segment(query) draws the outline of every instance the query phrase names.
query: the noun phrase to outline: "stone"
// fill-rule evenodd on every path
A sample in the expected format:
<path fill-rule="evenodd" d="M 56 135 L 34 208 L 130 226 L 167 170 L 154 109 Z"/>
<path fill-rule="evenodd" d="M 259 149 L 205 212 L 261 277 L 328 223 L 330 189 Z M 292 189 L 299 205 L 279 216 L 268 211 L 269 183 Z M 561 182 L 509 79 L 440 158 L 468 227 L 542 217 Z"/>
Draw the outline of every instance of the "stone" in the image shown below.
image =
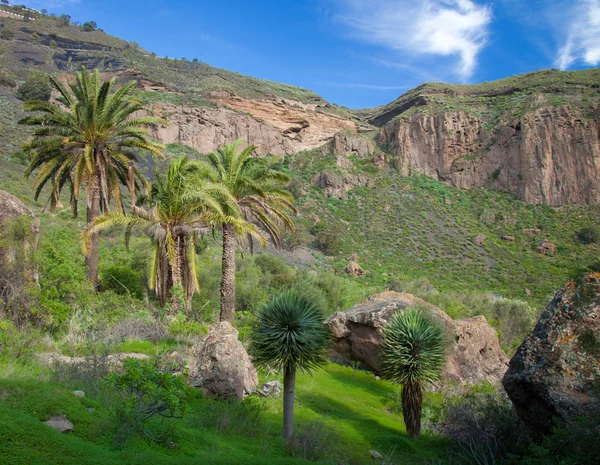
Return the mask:
<path fill-rule="evenodd" d="M 552 255 L 555 253 L 556 249 L 556 245 L 548 240 L 546 239 L 536 248 L 537 252 L 543 255 Z"/>
<path fill-rule="evenodd" d="M 344 174 L 325 172 L 317 174 L 312 178 L 311 182 L 322 189 L 327 197 L 335 197 L 341 199 L 347 199 L 347 193 L 354 188 L 359 187 L 372 186 L 374 181 L 371 177 L 361 174 Z"/>
<path fill-rule="evenodd" d="M 500 237 L 503 240 L 508 241 L 510 242 L 515 241 L 515 237 L 510 235 L 504 235 Z"/>
<path fill-rule="evenodd" d="M 62 415 L 57 415 L 59 416 L 54 416 L 45 422 L 45 424 L 54 429 L 62 433 L 72 432 L 75 426 L 68 420 L 66 416 Z"/>
<path fill-rule="evenodd" d="M 357 253 L 353 253 L 348 257 L 345 259 L 348 261 L 352 261 L 358 263 L 360 261 Z"/>
<path fill-rule="evenodd" d="M 12 250 L 0 249 L 0 261 L 12 262 L 21 259 L 23 252 L 28 256 L 32 256 L 37 246 L 39 240 L 40 222 L 33 212 L 18 198 L 5 191 L 0 190 L 0 229 L 4 223 L 21 217 L 25 217 L 31 219 L 31 236 L 22 243 L 23 250 Z M 38 283 L 38 267 L 32 259 L 26 270 L 25 269 L 23 274 L 28 281 Z"/>
<path fill-rule="evenodd" d="M 532 332 L 528 335 L 512 358 L 503 380 L 503 385 L 517 412 L 534 440 L 539 443 L 552 430 L 553 422 L 568 422 L 576 416 L 591 416 L 600 413 L 600 398 L 593 392 L 600 378 L 600 352 L 597 345 L 600 340 L 600 273 L 588 273 L 582 279 L 569 281 L 558 291 L 540 318 Z"/>
<path fill-rule="evenodd" d="M 524 235 L 537 235 L 537 234 L 541 233 L 541 230 L 537 228 L 530 228 L 528 229 L 524 229 L 523 232 Z"/>
<path fill-rule="evenodd" d="M 282 383 L 276 380 L 264 383 L 257 392 L 261 395 L 265 397 L 273 398 L 277 398 L 281 395 L 283 388 Z"/>
<path fill-rule="evenodd" d="M 528 288 L 526 288 L 525 287 L 524 292 L 526 296 L 527 297 L 531 297 L 533 296 L 533 292 Z"/>
<path fill-rule="evenodd" d="M 78 397 L 83 398 L 85 397 L 85 392 L 81 390 L 77 390 L 72 392 L 74 393 L 73 394 Z"/>
<path fill-rule="evenodd" d="M 383 457 L 378 451 L 374 450 L 370 450 L 370 454 L 372 458 L 372 459 L 377 460 L 381 460 Z"/>
<path fill-rule="evenodd" d="M 443 382 L 457 382 L 461 385 L 486 381 L 498 383 L 506 370 L 508 363 L 508 358 L 501 348 L 495 331 L 483 316 L 454 321 L 444 311 L 429 303 L 410 294 L 389 291 L 369 297 L 367 301 L 342 312 L 337 312 L 326 321 L 334 338 L 335 343 L 330 351 L 330 357 L 336 361 L 349 364 L 356 359 L 378 374 L 381 370 L 380 351 L 381 332 L 394 313 L 416 306 L 430 312 L 446 329 L 452 340 L 441 377 Z"/>
<path fill-rule="evenodd" d="M 349 275 L 357 277 L 366 275 L 366 273 L 356 262 L 352 261 L 349 261 L 344 271 Z"/>
<path fill-rule="evenodd" d="M 487 238 L 488 237 L 481 233 L 479 234 L 473 238 L 473 243 L 479 246 L 486 242 Z"/>
<path fill-rule="evenodd" d="M 193 386 L 201 389 L 209 396 L 235 397 L 242 400 L 245 394 L 252 392 L 258 384 L 258 376 L 249 356 L 238 338 L 238 332 L 229 322 L 219 322 L 211 327 L 207 336 L 192 348 L 192 356 L 189 364 L 190 368 L 189 383 Z"/>

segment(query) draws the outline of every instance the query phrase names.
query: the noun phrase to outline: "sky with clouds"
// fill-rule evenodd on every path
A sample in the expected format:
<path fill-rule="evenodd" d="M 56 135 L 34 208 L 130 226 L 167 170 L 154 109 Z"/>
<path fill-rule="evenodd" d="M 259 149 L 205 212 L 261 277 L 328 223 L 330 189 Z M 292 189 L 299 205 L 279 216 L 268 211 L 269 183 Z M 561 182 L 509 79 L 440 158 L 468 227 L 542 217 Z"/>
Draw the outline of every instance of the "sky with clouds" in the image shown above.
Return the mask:
<path fill-rule="evenodd" d="M 135 40 L 143 47 L 162 56 L 195 58 L 213 65 L 253 76 L 312 89 L 330 101 L 353 108 L 370 107 L 390 102 L 405 91 L 426 81 L 465 83 L 487 81 L 544 68 L 578 69 L 600 65 L 600 0 L 352 0 L 177 0 L 20 0 L 28 6 L 58 14 L 65 13 L 80 21 L 94 20 L 107 32 L 127 40 Z"/>

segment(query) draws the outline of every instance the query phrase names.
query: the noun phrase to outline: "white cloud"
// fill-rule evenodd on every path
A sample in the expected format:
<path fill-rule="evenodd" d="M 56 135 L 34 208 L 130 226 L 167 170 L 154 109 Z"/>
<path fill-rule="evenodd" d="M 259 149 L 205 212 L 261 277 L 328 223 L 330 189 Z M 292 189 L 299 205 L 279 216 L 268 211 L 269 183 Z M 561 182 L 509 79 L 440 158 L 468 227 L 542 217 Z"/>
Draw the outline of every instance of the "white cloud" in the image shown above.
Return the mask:
<path fill-rule="evenodd" d="M 561 69 L 566 69 L 576 62 L 581 61 L 588 65 L 597 66 L 600 62 L 600 0 L 584 0 L 574 7 L 570 14 L 572 18 L 568 27 L 568 35 L 563 45 L 559 50 L 556 60 L 556 65 Z"/>
<path fill-rule="evenodd" d="M 462 80 L 469 80 L 476 66 L 478 53 L 485 44 L 492 16 L 491 7 L 479 5 L 470 0 L 339 0 L 343 10 L 336 18 L 352 28 L 362 40 L 413 56 L 428 55 L 433 56 L 456 57 L 457 61 L 454 71 Z"/>

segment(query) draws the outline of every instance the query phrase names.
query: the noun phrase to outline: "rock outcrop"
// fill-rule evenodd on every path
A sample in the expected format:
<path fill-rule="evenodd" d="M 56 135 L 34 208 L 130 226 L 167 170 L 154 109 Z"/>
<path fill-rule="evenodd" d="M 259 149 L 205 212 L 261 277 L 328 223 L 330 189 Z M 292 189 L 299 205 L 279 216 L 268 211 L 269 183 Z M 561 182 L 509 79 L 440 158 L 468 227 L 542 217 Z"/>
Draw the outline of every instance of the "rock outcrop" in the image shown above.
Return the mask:
<path fill-rule="evenodd" d="M 347 193 L 354 188 L 369 186 L 373 185 L 373 180 L 365 175 L 345 174 L 331 173 L 327 172 L 315 175 L 312 180 L 312 183 L 323 189 L 324 193 L 327 197 L 335 197 L 341 199 L 347 198 Z"/>
<path fill-rule="evenodd" d="M 486 187 L 507 191 L 528 203 L 541 203 L 557 206 L 576 203 L 585 204 L 600 204 L 600 119 L 586 117 L 581 111 L 565 106 L 554 107 L 548 106 L 527 113 L 518 120 L 490 130 L 482 118 L 469 112 L 456 110 L 431 114 L 417 113 L 407 118 L 391 120 L 381 128 L 378 143 L 386 145 L 395 157 L 394 165 L 405 174 L 413 172 L 423 173 L 460 188 Z"/>
<path fill-rule="evenodd" d="M 355 277 L 363 276 L 367 274 L 366 273 L 363 268 L 354 261 L 349 261 L 345 269 L 345 273 Z"/>
<path fill-rule="evenodd" d="M 503 381 L 504 387 L 519 415 L 524 422 L 534 440 L 540 442 L 545 434 L 550 433 L 554 420 L 568 421 L 577 416 L 587 416 L 600 413 L 600 397 L 593 392 L 600 384 L 600 273 L 587 274 L 581 281 L 569 281 L 556 295 L 540 318 L 532 333 L 525 339 L 511 360 Z"/>
<path fill-rule="evenodd" d="M 328 319 L 327 323 L 335 339 L 335 345 L 331 352 L 331 358 L 346 363 L 357 360 L 376 372 L 380 372 L 381 366 L 379 351 L 382 330 L 393 314 L 413 306 L 418 306 L 428 311 L 443 324 L 453 341 L 448 350 L 446 364 L 442 373 L 442 381 L 447 382 L 453 381 L 462 384 L 489 381 L 493 383 L 499 382 L 507 368 L 508 358 L 500 347 L 496 332 L 483 316 L 454 321 L 442 310 L 410 294 L 388 291 L 371 297 L 365 302 L 343 312 L 337 312 Z"/>
<path fill-rule="evenodd" d="M 260 99 L 245 99 L 226 92 L 211 94 L 208 98 L 217 106 L 191 107 L 166 103 L 157 103 L 152 106 L 152 111 L 163 118 L 168 124 L 155 127 L 152 131 L 152 135 L 163 143 L 183 143 L 203 153 L 209 153 L 226 143 L 242 138 L 246 143 L 256 145 L 256 153 L 261 155 L 268 154 L 281 156 L 320 147 L 327 143 L 340 131 L 356 132 L 357 126 L 354 122 L 333 112 L 327 111 L 314 104 L 305 104 L 280 98 Z"/>
<path fill-rule="evenodd" d="M 189 383 L 193 386 L 201 389 L 208 395 L 215 396 L 244 398 L 245 394 L 253 392 L 258 383 L 257 373 L 246 351 L 238 338 L 238 332 L 229 322 L 220 322 L 212 326 L 206 338 L 201 342 L 192 348 L 192 356 L 190 363 Z"/>
<path fill-rule="evenodd" d="M 45 424 L 61 433 L 65 433 L 72 432 L 75 426 L 68 420 L 66 416 L 62 415 L 57 416 L 52 416 L 49 420 L 45 421 Z"/>
<path fill-rule="evenodd" d="M 0 248 L 0 260 L 4 262 L 10 263 L 21 260 L 24 267 L 23 272 L 26 278 L 37 283 L 38 281 L 38 271 L 34 261 L 29 259 L 37 247 L 40 224 L 39 220 L 34 214 L 21 200 L 5 191 L 0 190 L 0 232 L 8 222 L 21 218 L 25 218 L 29 221 L 30 234 L 24 235 L 22 244 L 15 244 L 10 247 Z"/>

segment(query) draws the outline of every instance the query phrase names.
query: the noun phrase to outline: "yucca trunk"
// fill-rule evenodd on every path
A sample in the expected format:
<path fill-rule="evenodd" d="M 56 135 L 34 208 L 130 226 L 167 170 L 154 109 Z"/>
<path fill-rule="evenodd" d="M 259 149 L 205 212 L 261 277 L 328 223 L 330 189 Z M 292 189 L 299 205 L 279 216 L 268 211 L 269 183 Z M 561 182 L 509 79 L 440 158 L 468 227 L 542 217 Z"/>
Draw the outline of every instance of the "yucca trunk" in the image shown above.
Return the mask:
<path fill-rule="evenodd" d="M 295 366 L 288 365 L 284 371 L 284 381 L 283 404 L 283 436 L 286 441 L 290 441 L 293 436 L 294 408 L 295 394 L 295 386 L 296 370 Z"/>
<path fill-rule="evenodd" d="M 234 319 L 235 311 L 235 231 L 233 225 L 225 224 L 223 226 L 222 274 L 222 281 L 220 291 L 220 304 L 221 308 L 220 315 L 220 321 L 226 321 L 232 323 Z"/>
<path fill-rule="evenodd" d="M 87 269 L 87 278 L 93 285 L 95 289 L 98 284 L 99 247 L 99 232 L 93 232 L 90 236 L 90 246 L 88 255 L 86 257 L 85 261 Z M 100 215 L 100 198 L 99 185 L 97 176 L 93 176 L 90 181 L 91 185 L 88 190 L 87 207 L 87 221 L 89 225 Z"/>
<path fill-rule="evenodd" d="M 410 437 L 414 439 L 419 436 L 421 427 L 421 419 L 423 395 L 421 382 L 412 383 L 408 382 L 403 385 L 402 394 L 402 412 L 407 431 Z"/>

